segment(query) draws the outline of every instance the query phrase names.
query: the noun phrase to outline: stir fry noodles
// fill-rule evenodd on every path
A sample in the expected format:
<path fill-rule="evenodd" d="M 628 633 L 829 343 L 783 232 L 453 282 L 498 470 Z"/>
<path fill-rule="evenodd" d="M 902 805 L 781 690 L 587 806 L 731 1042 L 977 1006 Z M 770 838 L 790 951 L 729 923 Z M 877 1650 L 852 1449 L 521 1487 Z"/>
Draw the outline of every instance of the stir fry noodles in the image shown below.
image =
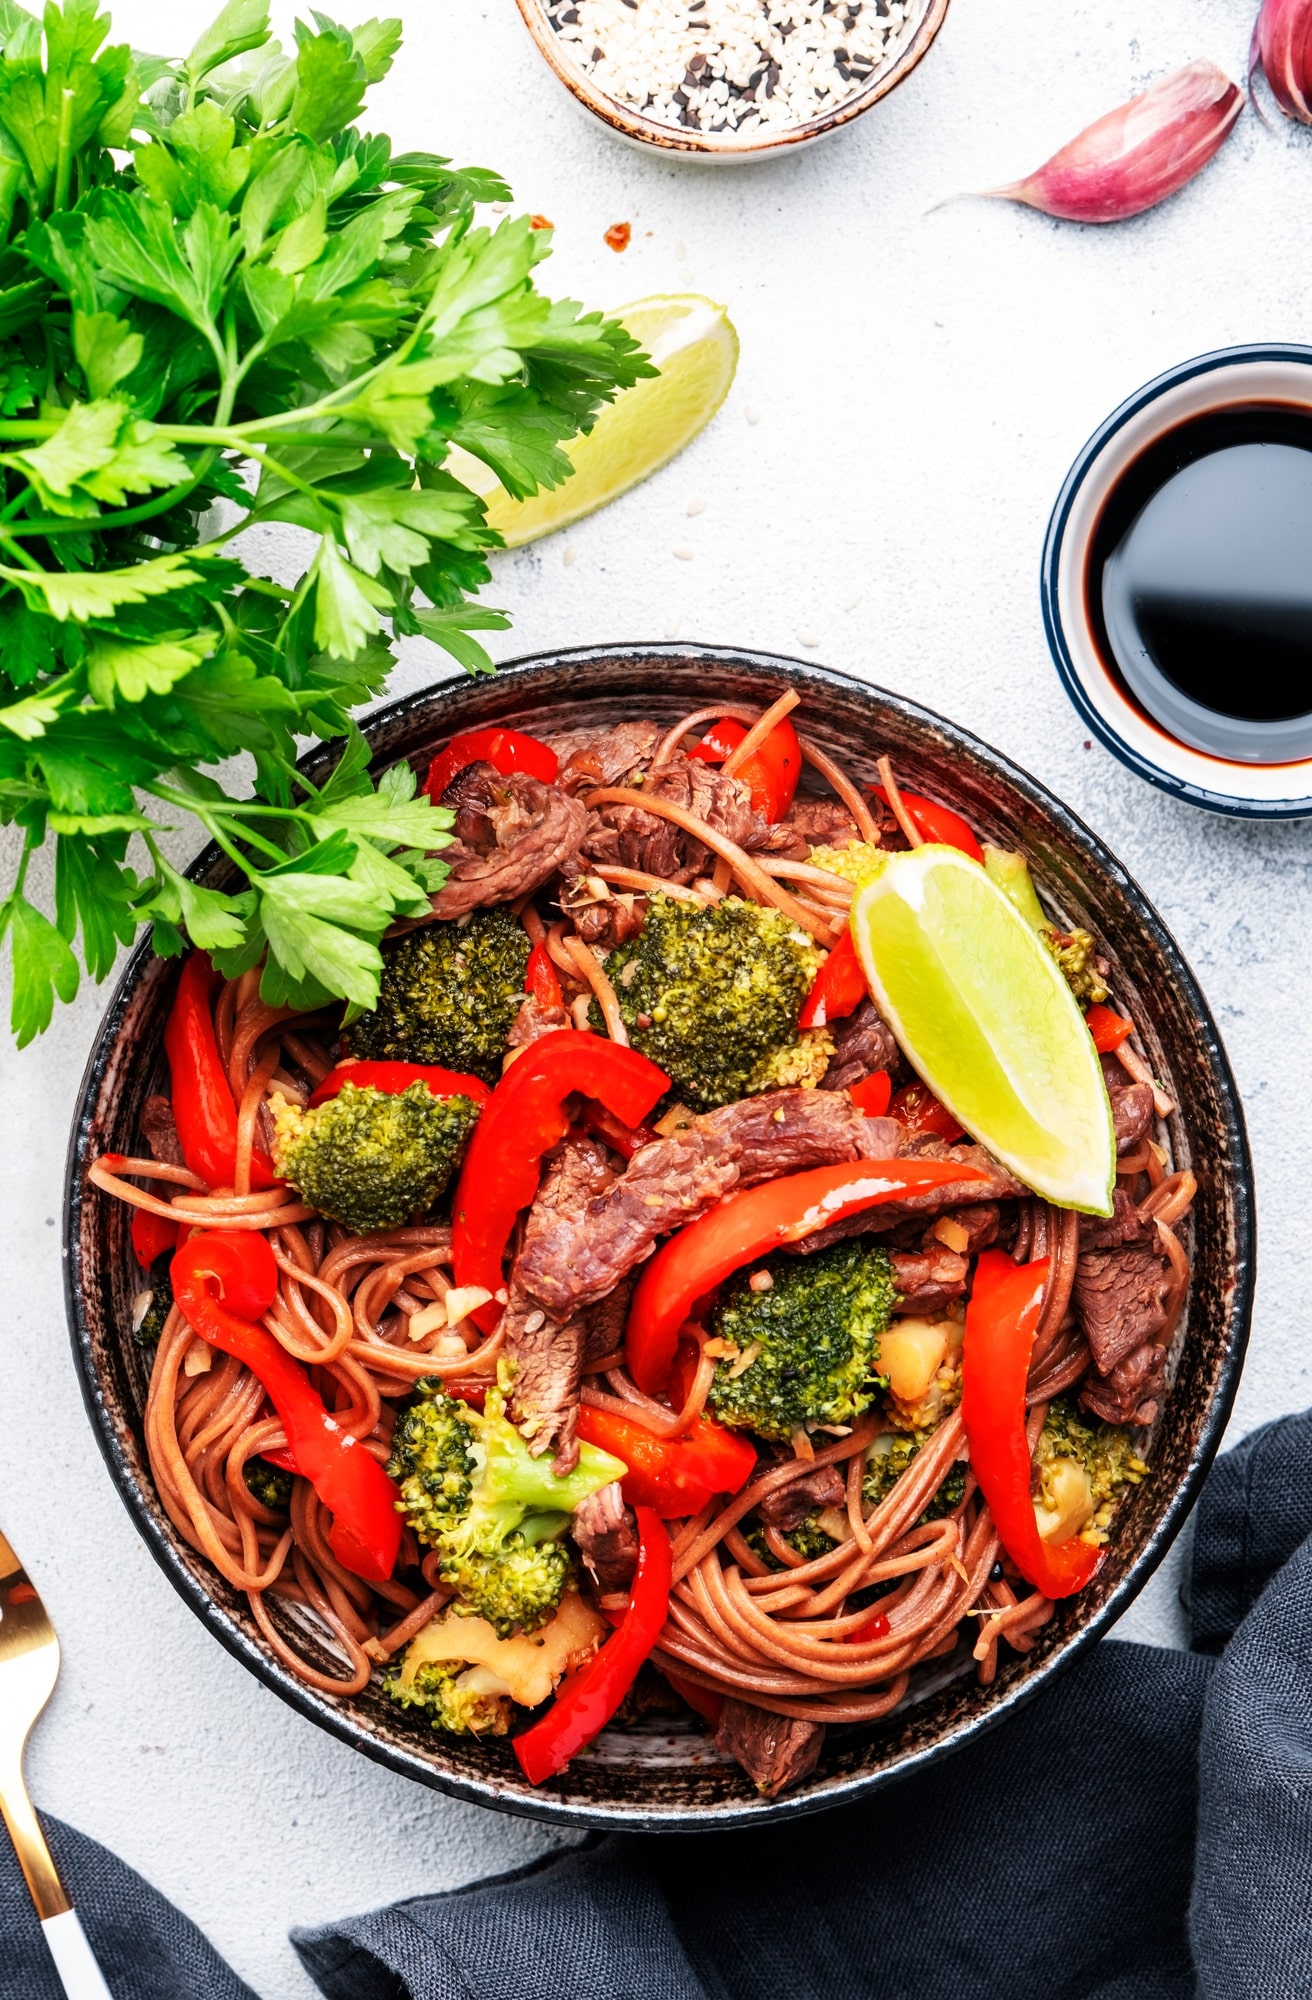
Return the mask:
<path fill-rule="evenodd" d="M 502 728 L 457 738 L 435 758 L 427 789 L 453 816 L 448 875 L 427 916 L 389 939 L 378 1008 L 354 1018 L 266 1003 L 259 966 L 228 979 L 200 952 L 184 961 L 166 1035 L 171 1092 L 147 1099 L 133 1155 L 103 1154 L 90 1179 L 133 1207 L 137 1338 L 154 1351 L 144 1428 L 152 1476 L 174 1528 L 247 1602 L 269 1651 L 312 1689 L 349 1700 L 376 1675 L 417 1726 L 511 1742 L 530 1781 L 554 1777 L 607 1720 L 692 1712 L 769 1796 L 809 1774 L 831 1725 L 868 1724 L 897 1709 L 918 1666 L 964 1660 L 988 1684 L 1096 1571 L 1155 1417 L 1190 1274 L 1180 1234 L 1195 1182 L 1171 1167 L 1158 1122 L 1174 1108 L 1148 1070 L 1096 939 L 1045 917 L 1020 856 L 987 848 L 960 813 L 903 789 L 886 759 L 870 791 L 799 733 L 789 692 L 765 709 L 712 703 L 667 726 L 641 719 L 543 741 Z M 923 1081 L 875 1000 L 851 911 L 899 858 L 927 843 L 968 857 L 1029 920 L 1066 1007 L 1082 1010 L 1115 1159 L 1103 1214 L 1041 1197 Z"/>

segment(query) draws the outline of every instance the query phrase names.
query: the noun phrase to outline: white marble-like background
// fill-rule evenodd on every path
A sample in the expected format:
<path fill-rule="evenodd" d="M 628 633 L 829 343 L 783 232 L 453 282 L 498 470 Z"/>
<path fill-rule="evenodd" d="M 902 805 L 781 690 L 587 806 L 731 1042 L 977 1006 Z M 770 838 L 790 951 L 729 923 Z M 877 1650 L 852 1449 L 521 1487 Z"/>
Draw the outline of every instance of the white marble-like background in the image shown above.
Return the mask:
<path fill-rule="evenodd" d="M 398 142 L 503 170 L 521 203 L 558 225 L 547 287 L 610 306 L 659 290 L 701 289 L 728 303 L 743 339 L 739 383 L 710 431 L 658 478 L 566 536 L 500 560 L 490 598 L 515 614 L 500 655 L 566 644 L 678 636 L 804 653 L 926 701 L 992 741 L 1069 800 L 1124 860 L 1166 917 L 1209 994 L 1239 1075 L 1256 1156 L 1263 1245 L 1254 1337 L 1231 1436 L 1310 1399 L 1301 1315 L 1302 1129 L 1312 1058 L 1305 988 L 1312 832 L 1213 819 L 1152 792 L 1086 740 L 1050 666 L 1041 629 L 1036 575 L 1046 515 L 1072 457 L 1103 415 L 1140 383 L 1182 357 L 1233 341 L 1311 339 L 1312 138 L 1289 127 L 1268 133 L 1250 112 L 1204 176 L 1161 211 L 1115 229 L 1079 229 L 1005 206 L 962 202 L 927 216 L 941 196 L 1023 174 L 1094 116 L 1186 59 L 1206 55 L 1242 77 L 1253 1 L 955 0 L 937 48 L 909 83 L 832 145 L 763 168 L 703 170 L 636 154 L 584 121 L 535 54 L 510 0 L 409 0 L 406 49 L 372 119 Z M 34 1794 L 140 1867 L 202 1924 L 264 2000 L 305 2000 L 311 1989 L 285 1942 L 286 1929 L 516 1864 L 555 1836 L 424 1790 L 339 1747 L 253 1682 L 205 1634 L 153 1565 L 114 1493 L 84 1418 L 68 1353 L 61 1293 L 59 1224 L 66 1129 L 104 996 L 89 990 L 21 1057 L 2 1040 L 5 1320 L 0 1336 L 0 1520 L 37 1578 L 64 1642 L 65 1674 L 29 1760 Z M 209 0 L 117 0 L 115 26 L 138 46 L 180 51 L 210 16 Z M 1125 1636 L 1178 1641 L 1178 1565 L 1168 1565 L 1120 1627 Z M 422 647 L 407 654 L 395 691 L 418 687 L 435 668 Z M 602 232 L 627 219 L 633 246 L 616 256 Z"/>

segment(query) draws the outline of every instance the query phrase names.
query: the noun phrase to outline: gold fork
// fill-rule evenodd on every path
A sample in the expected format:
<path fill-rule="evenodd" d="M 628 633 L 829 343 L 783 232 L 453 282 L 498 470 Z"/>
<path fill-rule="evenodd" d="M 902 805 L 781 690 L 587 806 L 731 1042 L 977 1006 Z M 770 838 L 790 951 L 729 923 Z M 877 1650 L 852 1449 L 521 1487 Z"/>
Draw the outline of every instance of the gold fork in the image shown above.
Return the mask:
<path fill-rule="evenodd" d="M 58 1676 L 60 1657 L 58 1639 L 38 1594 L 4 1535 L 0 1532 L 0 1806 L 68 2000 L 113 2000 L 66 1892 L 28 1796 L 23 1775 L 23 1757 L 30 1730 L 48 1703 Z"/>

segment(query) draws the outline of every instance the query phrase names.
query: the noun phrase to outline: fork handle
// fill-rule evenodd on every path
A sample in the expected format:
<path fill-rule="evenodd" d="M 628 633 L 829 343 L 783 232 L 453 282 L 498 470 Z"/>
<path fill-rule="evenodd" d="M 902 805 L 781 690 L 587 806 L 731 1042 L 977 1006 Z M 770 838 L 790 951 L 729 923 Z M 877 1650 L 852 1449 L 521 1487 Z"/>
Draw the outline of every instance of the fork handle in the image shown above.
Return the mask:
<path fill-rule="evenodd" d="M 45 1920 L 42 1929 L 68 2000 L 114 2000 L 94 1956 L 75 1909 L 69 1908 L 60 1914 Z"/>

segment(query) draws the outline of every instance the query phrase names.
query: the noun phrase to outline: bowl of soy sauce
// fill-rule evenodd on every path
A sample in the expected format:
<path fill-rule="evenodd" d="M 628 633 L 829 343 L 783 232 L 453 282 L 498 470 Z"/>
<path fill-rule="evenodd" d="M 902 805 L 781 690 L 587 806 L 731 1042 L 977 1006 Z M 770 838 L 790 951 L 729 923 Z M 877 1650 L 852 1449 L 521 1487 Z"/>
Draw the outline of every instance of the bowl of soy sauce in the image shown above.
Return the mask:
<path fill-rule="evenodd" d="M 1066 690 L 1088 725 L 1121 761 L 1160 788 L 1203 808 L 1234 815 L 1271 818 L 1312 817 L 1312 346 L 1244 346 L 1196 357 L 1147 384 L 1110 416 L 1084 448 L 1066 480 L 1049 524 L 1042 565 L 1043 612 L 1049 642 Z"/>

